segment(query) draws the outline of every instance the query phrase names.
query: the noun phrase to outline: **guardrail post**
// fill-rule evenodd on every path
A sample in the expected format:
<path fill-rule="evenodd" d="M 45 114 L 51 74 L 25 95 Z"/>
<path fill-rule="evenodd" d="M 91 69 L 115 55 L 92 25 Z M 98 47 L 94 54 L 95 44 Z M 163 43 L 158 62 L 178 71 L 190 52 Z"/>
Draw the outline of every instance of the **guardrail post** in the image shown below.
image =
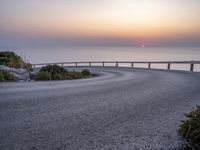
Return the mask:
<path fill-rule="evenodd" d="M 134 67 L 134 63 L 132 61 L 131 65 L 132 69 Z"/>
<path fill-rule="evenodd" d="M 118 62 L 116 62 L 116 67 L 118 67 Z"/>
<path fill-rule="evenodd" d="M 103 68 L 105 65 L 103 61 L 102 64 Z"/>
<path fill-rule="evenodd" d="M 190 71 L 193 72 L 194 70 L 194 65 L 193 61 L 191 61 L 190 66 Z"/>
<path fill-rule="evenodd" d="M 170 70 L 170 65 L 171 65 L 169 61 L 168 64 L 167 69 Z"/>
<path fill-rule="evenodd" d="M 89 66 L 91 66 L 91 62 L 89 62 Z"/>
<path fill-rule="evenodd" d="M 151 69 L 151 63 L 149 61 L 148 65 L 148 68 Z"/>

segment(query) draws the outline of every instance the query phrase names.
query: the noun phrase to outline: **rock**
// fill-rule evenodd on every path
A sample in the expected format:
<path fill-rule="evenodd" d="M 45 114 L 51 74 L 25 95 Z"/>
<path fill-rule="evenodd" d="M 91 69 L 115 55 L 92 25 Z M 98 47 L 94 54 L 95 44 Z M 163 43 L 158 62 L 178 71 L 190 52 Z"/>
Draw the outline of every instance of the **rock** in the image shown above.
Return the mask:
<path fill-rule="evenodd" d="M 12 68 L 2 65 L 0 65 L 0 70 L 6 71 L 13 75 L 16 79 L 18 81 L 29 81 L 30 80 L 30 76 L 28 71 L 24 69 L 20 68 L 21 69 Z"/>
<path fill-rule="evenodd" d="M 32 80 L 36 80 L 37 74 L 38 73 L 34 71 L 30 71 L 32 72 L 29 72 L 30 76 L 31 81 Z"/>

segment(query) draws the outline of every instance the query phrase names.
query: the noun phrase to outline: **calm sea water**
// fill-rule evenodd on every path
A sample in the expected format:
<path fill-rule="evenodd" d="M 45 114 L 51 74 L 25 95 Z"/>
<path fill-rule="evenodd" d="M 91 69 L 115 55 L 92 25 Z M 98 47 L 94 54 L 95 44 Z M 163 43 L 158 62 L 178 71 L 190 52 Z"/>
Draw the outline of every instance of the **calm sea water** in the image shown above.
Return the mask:
<path fill-rule="evenodd" d="M 200 47 L 158 47 L 152 48 L 144 47 L 146 48 L 128 47 L 67 47 L 63 48 L 48 48 L 38 49 L 34 48 L 20 49 L 11 49 L 19 54 L 23 58 L 32 63 L 37 63 L 56 62 L 79 61 L 104 61 L 108 60 L 119 61 L 179 61 L 188 60 L 186 61 L 195 60 L 200 60 Z M 172 68 L 177 69 L 189 69 L 189 65 L 172 65 Z M 166 65 L 154 65 L 151 67 L 158 68 L 166 68 Z M 196 65 L 195 68 L 196 71 L 200 71 L 200 65 Z M 138 64 L 136 67 L 146 67 L 146 66 Z"/>

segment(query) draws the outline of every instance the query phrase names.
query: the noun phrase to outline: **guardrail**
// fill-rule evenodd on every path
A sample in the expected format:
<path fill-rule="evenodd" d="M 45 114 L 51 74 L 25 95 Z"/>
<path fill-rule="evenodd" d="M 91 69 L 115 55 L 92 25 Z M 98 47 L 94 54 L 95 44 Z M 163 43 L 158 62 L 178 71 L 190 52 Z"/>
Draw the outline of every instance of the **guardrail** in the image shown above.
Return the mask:
<path fill-rule="evenodd" d="M 81 65 L 86 64 L 86 66 L 94 66 L 91 64 L 101 64 L 104 68 L 105 64 L 115 64 L 116 67 L 119 67 L 119 64 L 130 64 L 132 68 L 134 68 L 134 64 L 147 64 L 149 69 L 151 69 L 151 64 L 166 64 L 167 68 L 167 70 L 170 70 L 171 68 L 171 64 L 189 64 L 190 66 L 190 71 L 193 72 L 194 70 L 194 65 L 196 64 L 200 64 L 200 61 L 84 61 L 80 62 L 67 62 L 51 63 L 44 63 L 36 64 L 32 64 L 33 68 L 35 68 L 47 65 L 52 65 L 54 64 L 64 66 L 66 65 L 77 66 Z"/>

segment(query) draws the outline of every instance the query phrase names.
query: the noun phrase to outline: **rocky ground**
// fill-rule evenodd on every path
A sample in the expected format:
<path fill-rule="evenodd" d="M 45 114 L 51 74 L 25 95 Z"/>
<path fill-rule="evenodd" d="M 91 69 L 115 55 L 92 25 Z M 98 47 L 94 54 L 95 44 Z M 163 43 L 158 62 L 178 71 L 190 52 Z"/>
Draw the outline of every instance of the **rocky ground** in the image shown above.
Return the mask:
<path fill-rule="evenodd" d="M 0 71 L 6 71 L 12 75 L 16 78 L 16 81 L 30 81 L 30 74 L 26 69 L 18 68 L 20 69 L 12 68 L 2 65 L 0 65 Z"/>

